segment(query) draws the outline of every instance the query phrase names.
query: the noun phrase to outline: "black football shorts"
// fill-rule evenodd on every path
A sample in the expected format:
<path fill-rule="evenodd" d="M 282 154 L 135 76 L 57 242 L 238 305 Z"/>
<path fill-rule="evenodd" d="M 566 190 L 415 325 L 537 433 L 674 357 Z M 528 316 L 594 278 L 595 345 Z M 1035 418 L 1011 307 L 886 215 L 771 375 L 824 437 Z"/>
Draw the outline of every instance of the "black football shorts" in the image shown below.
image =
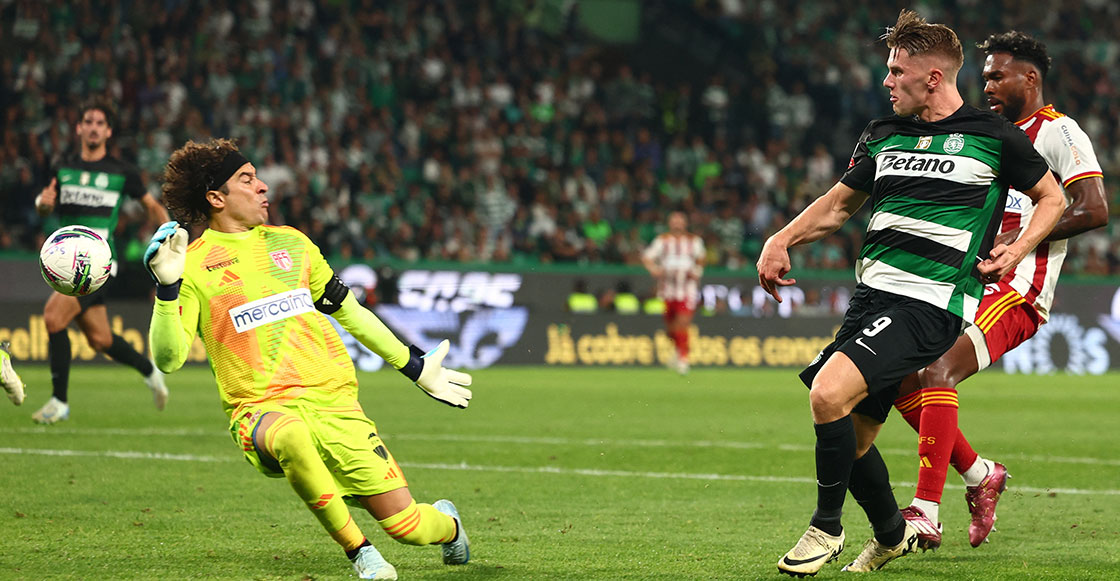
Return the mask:
<path fill-rule="evenodd" d="M 886 419 L 897 395 L 901 380 L 935 361 L 954 344 L 961 332 L 963 319 L 943 309 L 923 301 L 871 288 L 861 284 L 856 287 L 836 337 L 799 376 L 806 386 L 811 388 L 814 378 L 826 361 L 837 351 L 844 352 L 855 364 L 867 382 L 869 395 L 858 403 L 853 411 L 882 422 Z"/>

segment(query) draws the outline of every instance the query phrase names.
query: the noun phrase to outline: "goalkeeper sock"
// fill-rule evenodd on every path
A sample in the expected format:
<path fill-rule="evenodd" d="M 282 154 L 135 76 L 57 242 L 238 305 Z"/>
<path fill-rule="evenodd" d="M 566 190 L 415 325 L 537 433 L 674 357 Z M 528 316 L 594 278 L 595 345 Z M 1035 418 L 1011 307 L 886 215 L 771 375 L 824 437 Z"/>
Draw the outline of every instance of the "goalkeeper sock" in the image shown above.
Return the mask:
<path fill-rule="evenodd" d="M 341 498 L 329 471 L 323 463 L 304 423 L 295 417 L 282 414 L 259 440 L 254 434 L 254 441 L 263 441 L 267 452 L 277 459 L 290 485 L 334 540 L 345 550 L 358 549 L 365 537 L 351 517 L 349 510 Z"/>
<path fill-rule="evenodd" d="M 440 512 L 429 504 L 418 504 L 414 500 L 405 509 L 392 516 L 378 521 L 380 525 L 390 537 L 399 542 L 412 545 L 421 545 L 440 544 L 453 541 L 457 535 L 457 528 L 453 518 Z"/>
<path fill-rule="evenodd" d="M 67 402 L 68 383 L 72 352 L 68 328 L 48 335 L 48 354 L 52 380 L 53 396 L 61 402 Z"/>
<path fill-rule="evenodd" d="M 118 362 L 133 367 L 145 377 L 151 376 L 154 368 L 152 362 L 134 349 L 124 338 L 117 334 L 113 334 L 111 346 L 104 352 L 114 360 Z"/>

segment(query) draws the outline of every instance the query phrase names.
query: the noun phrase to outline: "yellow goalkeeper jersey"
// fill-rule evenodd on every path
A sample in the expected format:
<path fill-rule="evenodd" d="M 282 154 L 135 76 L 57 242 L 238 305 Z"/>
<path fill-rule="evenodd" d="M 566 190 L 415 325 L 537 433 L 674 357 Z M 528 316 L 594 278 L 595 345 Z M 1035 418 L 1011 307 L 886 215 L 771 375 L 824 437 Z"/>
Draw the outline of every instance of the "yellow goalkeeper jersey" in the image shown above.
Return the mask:
<path fill-rule="evenodd" d="M 188 247 L 177 313 L 183 333 L 159 333 L 161 342 L 177 341 L 178 345 L 152 345 L 153 352 L 162 348 L 182 350 L 182 341 L 192 342 L 196 333 L 201 336 L 220 392 L 224 410 L 234 418 L 241 407 L 266 402 L 284 403 L 299 399 L 318 406 L 357 406 L 357 382 L 352 360 L 333 326 L 313 305 L 334 273 L 316 246 L 301 232 L 290 227 L 262 225 L 242 233 L 223 233 L 208 229 Z M 174 302 L 157 301 L 152 324 L 167 324 L 173 317 Z"/>

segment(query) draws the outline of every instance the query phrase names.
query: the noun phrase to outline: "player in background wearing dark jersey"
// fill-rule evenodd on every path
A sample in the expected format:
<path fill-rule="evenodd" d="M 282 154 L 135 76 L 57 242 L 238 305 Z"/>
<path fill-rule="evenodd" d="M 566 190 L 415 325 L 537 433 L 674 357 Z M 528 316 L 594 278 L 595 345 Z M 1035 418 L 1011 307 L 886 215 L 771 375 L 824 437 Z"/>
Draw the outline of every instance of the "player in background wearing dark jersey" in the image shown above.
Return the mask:
<path fill-rule="evenodd" d="M 1007 483 L 1007 469 L 1001 464 L 979 457 L 958 428 L 957 384 L 998 360 L 1001 356 L 1031 338 L 1048 317 L 1054 290 L 1066 251 L 1065 239 L 1107 224 L 1108 212 L 1102 174 L 1089 138 L 1072 119 L 1056 111 L 1043 97 L 1043 83 L 1051 62 L 1044 44 L 1024 33 L 1013 31 L 991 36 L 977 47 L 987 54 L 983 72 L 989 108 L 1024 129 L 1063 186 L 1071 202 L 1052 231 L 1029 258 L 997 283 L 988 284 L 975 321 L 946 354 L 904 383 L 895 406 L 919 433 L 920 463 L 916 495 L 912 505 L 902 512 L 919 530 L 919 547 L 936 548 L 942 543 L 938 511 L 949 463 L 960 473 L 966 484 L 966 500 L 971 516 L 968 539 L 974 548 L 984 542 L 993 528 L 996 505 Z M 1030 208 L 1017 192 L 1011 192 L 998 237 L 1013 239 L 1030 216 Z"/>
<path fill-rule="evenodd" d="M 956 34 L 945 25 L 930 24 L 911 10 L 904 10 L 883 38 L 890 49 L 883 85 L 888 88 L 895 116 L 871 121 L 861 138 L 843 179 L 765 242 L 758 263 L 760 285 L 780 301 L 777 287 L 796 283 L 784 278 L 791 270 L 788 247 L 818 240 L 837 230 L 870 197 L 874 208 L 856 267 L 858 284 L 835 340 L 800 375 L 808 387 L 816 437 L 817 504 L 808 531 L 778 562 L 779 571 L 796 576 L 813 575 L 843 551 L 845 538 L 840 516 L 849 489 L 867 515 L 875 534 L 844 571 L 874 571 L 917 546 L 917 530 L 903 518 L 891 490 L 886 464 L 872 444 L 898 393 L 898 382 L 936 360 L 956 342 L 963 322 L 972 320 L 983 293 L 980 277 L 998 281 L 1021 261 L 1049 232 L 1065 207 L 1061 191 L 1044 162 L 1023 133 L 997 115 L 965 105 L 955 84 L 964 54 Z M 1036 205 L 1034 218 L 1014 243 L 992 246 L 1008 186 L 1022 190 Z"/>
<path fill-rule="evenodd" d="M 126 196 L 138 200 L 144 205 L 149 219 L 158 224 L 169 220 L 167 210 L 145 190 L 135 167 L 108 155 L 107 142 L 112 135 L 114 109 L 106 100 L 92 99 L 82 105 L 76 130 L 80 145 L 79 152 L 61 160 L 53 171 L 53 178 L 36 199 L 36 210 L 40 216 L 47 216 L 57 208 L 62 225 L 82 224 L 98 231 L 111 243 L 119 210 Z M 168 398 L 168 392 L 161 373 L 145 356 L 135 350 L 123 337 L 112 333 L 108 319 L 104 288 L 88 296 L 72 297 L 53 291 L 46 303 L 43 314 L 49 337 L 48 349 L 53 391 L 51 399 L 31 416 L 37 423 L 52 424 L 69 418 L 68 387 L 72 353 L 68 328 L 75 319 L 92 349 L 137 370 L 145 378 L 157 409 L 162 410 Z"/>

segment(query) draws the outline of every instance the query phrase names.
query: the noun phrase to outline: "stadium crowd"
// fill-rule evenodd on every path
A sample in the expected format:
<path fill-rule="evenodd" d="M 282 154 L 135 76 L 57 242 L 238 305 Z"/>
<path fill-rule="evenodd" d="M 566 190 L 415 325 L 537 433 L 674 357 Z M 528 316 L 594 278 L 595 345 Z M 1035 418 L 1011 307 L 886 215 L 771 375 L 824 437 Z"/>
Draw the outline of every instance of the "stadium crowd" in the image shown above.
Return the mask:
<path fill-rule="evenodd" d="M 857 7 L 820 1 L 776 2 L 659 0 L 640 3 L 645 41 L 668 22 L 703 32 L 721 50 L 704 58 L 681 48 L 676 66 L 651 66 L 641 47 L 602 41 L 581 26 L 579 2 L 488 0 L 462 2 L 290 0 L 286 2 L 166 0 L 158 3 L 90 0 L 0 0 L 0 249 L 35 250 L 51 226 L 36 216 L 33 205 L 53 158 L 73 146 L 78 102 L 90 94 L 108 94 L 120 107 L 111 150 L 140 167 L 148 190 L 158 197 L 158 176 L 173 147 L 190 138 L 235 137 L 270 187 L 272 223 L 296 225 L 338 260 L 418 260 L 640 264 L 639 253 L 678 207 L 690 215 L 690 227 L 705 238 L 709 264 L 735 268 L 752 266 L 762 241 L 839 178 L 865 119 L 890 113 L 881 81 L 883 50 L 869 39 L 898 14 L 894 2 L 862 1 Z M 962 0 L 922 12 L 957 29 L 967 49 L 960 85 L 967 102 L 982 106 L 981 55 L 970 47 L 990 33 L 1018 27 L 1045 39 L 1056 59 L 1046 89 L 1057 108 L 1073 115 L 1093 139 L 1108 183 L 1120 172 L 1119 6 L 1102 0 L 1066 3 L 1060 11 L 995 10 L 976 0 Z M 1090 274 L 1120 274 L 1120 238 L 1101 231 L 1071 241 L 1067 270 Z M 858 219 L 827 241 L 795 254 L 796 267 L 850 269 L 863 225 Z M 136 208 L 120 221 L 126 256 L 136 260 L 154 225 Z M 1109 187 L 1112 211 L 1120 209 L 1116 188 Z"/>

